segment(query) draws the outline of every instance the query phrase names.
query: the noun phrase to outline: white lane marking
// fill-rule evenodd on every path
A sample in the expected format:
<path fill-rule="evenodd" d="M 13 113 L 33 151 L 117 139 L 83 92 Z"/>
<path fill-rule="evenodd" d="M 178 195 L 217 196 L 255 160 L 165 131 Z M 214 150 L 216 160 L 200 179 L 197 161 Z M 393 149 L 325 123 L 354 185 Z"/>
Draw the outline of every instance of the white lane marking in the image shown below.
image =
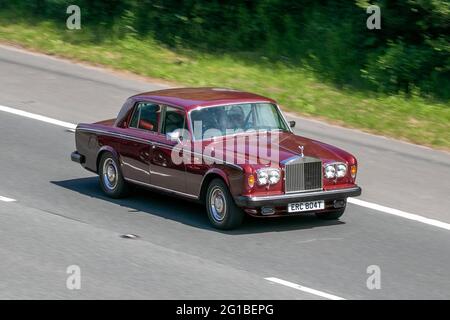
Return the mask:
<path fill-rule="evenodd" d="M 376 204 L 353 198 L 348 198 L 348 202 L 357 205 L 369 208 L 374 210 L 383 212 L 401 217 L 430 225 L 448 230 L 450 230 L 450 224 L 442 222 L 438 220 L 427 218 L 419 215 L 406 212 L 388 207 Z M 5 106 L 0 105 L 0 111 L 6 112 L 49 123 L 67 128 L 71 130 L 76 130 L 76 124 L 74 124 L 54 119 L 44 116 L 35 114 Z"/>
<path fill-rule="evenodd" d="M 288 281 L 273 277 L 269 277 L 264 279 L 266 280 L 286 286 L 292 288 L 308 293 L 328 299 L 333 300 L 345 300 L 347 299 L 334 295 L 330 294 L 317 290 L 299 285 Z"/>
<path fill-rule="evenodd" d="M 16 200 L 14 199 L 9 198 L 1 196 L 0 197 L 0 201 L 7 202 L 16 202 Z"/>
<path fill-rule="evenodd" d="M 353 198 L 349 198 L 346 200 L 350 203 L 372 209 L 373 210 L 379 211 L 407 219 L 412 220 L 444 229 L 450 230 L 450 224 L 442 222 L 438 220 L 427 218 L 419 215 L 406 212 L 392 208 L 372 203 L 358 199 Z"/>
<path fill-rule="evenodd" d="M 74 129 L 76 128 L 76 124 L 74 124 L 54 119 L 44 116 L 36 114 L 35 114 L 21 110 L 1 105 L 0 106 L 0 111 L 2 111 L 13 114 L 33 119 L 60 126 L 70 129 Z"/>

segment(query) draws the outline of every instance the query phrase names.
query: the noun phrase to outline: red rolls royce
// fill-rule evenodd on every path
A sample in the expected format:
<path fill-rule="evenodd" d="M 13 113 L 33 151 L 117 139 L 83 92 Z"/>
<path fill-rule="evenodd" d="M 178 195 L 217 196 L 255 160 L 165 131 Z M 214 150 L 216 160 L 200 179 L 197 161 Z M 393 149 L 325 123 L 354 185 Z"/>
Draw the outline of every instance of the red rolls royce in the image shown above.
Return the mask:
<path fill-rule="evenodd" d="M 99 175 L 100 185 L 106 195 L 116 198 L 128 195 L 133 184 L 204 203 L 209 218 L 213 226 L 220 229 L 232 229 L 240 225 L 245 214 L 257 217 L 279 217 L 313 212 L 320 219 L 337 219 L 344 213 L 347 198 L 361 195 L 361 189 L 355 182 L 357 171 L 357 161 L 353 155 L 334 146 L 293 134 L 294 121 L 286 121 L 280 109 L 274 100 L 256 94 L 221 88 L 181 88 L 155 91 L 135 95 L 127 99 L 116 118 L 89 124 L 79 124 L 76 129 L 76 149 L 71 156 L 72 160 L 79 163 L 86 169 Z"/>

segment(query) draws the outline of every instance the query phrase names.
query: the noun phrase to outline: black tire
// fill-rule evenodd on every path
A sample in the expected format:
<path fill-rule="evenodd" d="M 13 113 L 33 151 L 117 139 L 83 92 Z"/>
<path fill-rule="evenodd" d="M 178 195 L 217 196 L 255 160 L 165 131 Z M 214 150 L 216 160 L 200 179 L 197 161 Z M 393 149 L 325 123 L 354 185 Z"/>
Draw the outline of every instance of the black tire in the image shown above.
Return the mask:
<path fill-rule="evenodd" d="M 103 191 L 108 197 L 115 198 L 122 198 L 128 195 L 129 191 L 129 187 L 127 183 L 124 179 L 120 167 L 118 160 L 110 152 L 106 152 L 101 155 L 98 169 L 100 185 Z M 115 175 L 114 179 L 108 178 L 108 172 L 107 174 L 108 167 L 111 167 L 111 170 L 113 170 Z"/>
<path fill-rule="evenodd" d="M 345 212 L 345 208 L 330 212 L 325 212 L 317 213 L 315 214 L 317 218 L 325 220 L 336 220 L 340 218 L 344 213 Z"/>
<path fill-rule="evenodd" d="M 206 195 L 205 203 L 208 216 L 211 223 L 216 229 L 229 230 L 236 228 L 241 225 L 245 214 L 242 209 L 237 206 L 234 201 L 232 196 L 229 191 L 227 185 L 220 179 L 215 179 L 210 182 Z"/>

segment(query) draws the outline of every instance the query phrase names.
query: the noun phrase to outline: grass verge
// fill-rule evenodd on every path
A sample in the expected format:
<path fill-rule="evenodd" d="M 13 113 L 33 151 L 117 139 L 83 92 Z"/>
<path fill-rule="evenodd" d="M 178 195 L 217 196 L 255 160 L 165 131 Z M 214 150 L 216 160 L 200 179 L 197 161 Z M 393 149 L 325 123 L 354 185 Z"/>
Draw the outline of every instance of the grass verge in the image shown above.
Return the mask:
<path fill-rule="evenodd" d="M 208 54 L 185 50 L 171 50 L 151 39 L 137 39 L 131 36 L 120 39 L 107 38 L 102 41 L 92 41 L 92 35 L 87 27 L 79 31 L 66 30 L 65 24 L 57 25 L 50 22 L 40 22 L 36 23 L 12 21 L 0 16 L 0 41 L 15 43 L 24 47 L 55 55 L 93 64 L 106 66 L 119 70 L 126 70 L 144 76 L 161 79 L 181 85 L 231 87 L 254 92 L 274 98 L 286 110 L 295 112 L 303 116 L 318 118 L 333 123 L 395 138 L 444 150 L 450 150 L 450 104 L 422 98 L 418 96 L 408 97 L 400 95 L 390 96 L 338 88 L 317 80 L 314 73 L 303 68 L 289 66 L 282 63 L 275 64 L 259 59 L 252 60 L 230 55 Z"/>

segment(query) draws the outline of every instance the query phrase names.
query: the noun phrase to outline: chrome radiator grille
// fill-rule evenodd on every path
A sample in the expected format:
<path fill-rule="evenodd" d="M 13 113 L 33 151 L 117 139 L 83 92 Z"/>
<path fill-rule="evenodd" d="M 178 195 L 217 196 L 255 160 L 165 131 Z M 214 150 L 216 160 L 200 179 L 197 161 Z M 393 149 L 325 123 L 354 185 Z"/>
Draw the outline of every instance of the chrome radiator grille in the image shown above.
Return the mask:
<path fill-rule="evenodd" d="M 285 192 L 287 193 L 307 191 L 317 190 L 322 189 L 322 162 L 315 159 L 309 158 L 301 158 L 285 165 Z"/>

